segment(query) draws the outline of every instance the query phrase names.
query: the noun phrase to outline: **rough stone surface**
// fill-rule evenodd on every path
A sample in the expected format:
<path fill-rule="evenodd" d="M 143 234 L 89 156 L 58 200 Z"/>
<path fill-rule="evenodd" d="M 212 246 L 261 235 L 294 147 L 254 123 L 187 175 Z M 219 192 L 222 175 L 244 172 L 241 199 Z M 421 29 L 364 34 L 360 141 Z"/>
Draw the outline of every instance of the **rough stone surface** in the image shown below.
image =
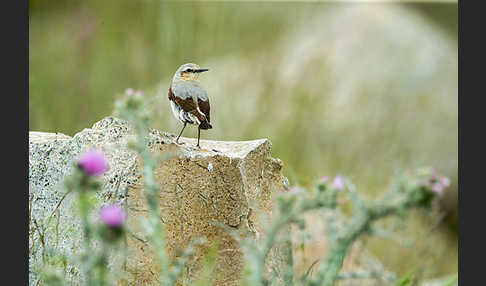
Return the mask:
<path fill-rule="evenodd" d="M 160 163 L 154 173 L 160 187 L 160 197 L 161 221 L 166 225 L 167 243 L 170 257 L 174 257 L 178 250 L 197 237 L 205 237 L 208 242 L 197 249 L 197 254 L 186 269 L 191 276 L 198 272 L 198 263 L 209 246 L 218 243 L 217 270 L 217 285 L 238 285 L 242 265 L 241 254 L 237 244 L 227 232 L 218 227 L 218 222 L 257 239 L 262 235 L 260 213 L 271 215 L 272 193 L 283 189 L 285 179 L 281 173 L 282 165 L 281 161 L 270 156 L 271 143 L 266 139 L 241 142 L 201 141 L 202 149 L 195 149 L 196 139 L 182 138 L 184 145 L 178 146 L 174 142 L 176 136 L 151 129 L 149 146 L 154 153 L 168 153 L 177 154 Z M 111 117 L 107 117 L 72 137 L 61 134 L 29 132 L 29 197 L 31 206 L 29 210 L 29 278 L 31 285 L 37 278 L 34 270 L 44 251 L 52 248 L 70 255 L 75 254 L 79 247 L 81 237 L 79 220 L 76 214 L 74 196 L 64 196 L 66 190 L 61 181 L 73 171 L 76 158 L 88 148 L 95 147 L 103 151 L 109 161 L 110 170 L 102 176 L 103 187 L 97 195 L 97 207 L 111 201 L 123 202 L 127 206 L 129 233 L 126 246 L 131 256 L 126 265 L 126 270 L 137 285 L 153 285 L 157 279 L 157 266 L 150 246 L 145 242 L 140 220 L 147 215 L 139 158 L 126 145 L 134 136 L 127 122 Z M 67 267 L 72 270 L 74 285 L 77 278 L 78 269 Z M 279 263 L 278 252 L 275 259 L 270 259 L 268 263 Z"/>

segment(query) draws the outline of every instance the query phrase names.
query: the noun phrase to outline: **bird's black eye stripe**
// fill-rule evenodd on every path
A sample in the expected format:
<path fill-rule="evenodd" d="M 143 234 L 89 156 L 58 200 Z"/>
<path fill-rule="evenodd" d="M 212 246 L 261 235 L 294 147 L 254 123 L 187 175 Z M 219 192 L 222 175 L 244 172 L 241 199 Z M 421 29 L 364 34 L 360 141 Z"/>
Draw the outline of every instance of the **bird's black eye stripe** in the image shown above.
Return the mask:
<path fill-rule="evenodd" d="M 192 69 L 187 69 L 186 72 L 190 72 L 191 73 L 195 71 Z"/>

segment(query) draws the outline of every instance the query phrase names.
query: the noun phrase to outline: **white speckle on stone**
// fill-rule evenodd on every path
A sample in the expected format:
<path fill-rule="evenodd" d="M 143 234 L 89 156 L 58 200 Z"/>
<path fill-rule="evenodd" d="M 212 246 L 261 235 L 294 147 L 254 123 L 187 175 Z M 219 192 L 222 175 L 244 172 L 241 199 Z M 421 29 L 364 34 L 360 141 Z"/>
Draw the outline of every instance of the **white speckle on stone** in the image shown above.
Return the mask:
<path fill-rule="evenodd" d="M 208 167 L 208 171 L 211 172 L 212 172 L 213 168 L 212 162 L 209 162 Z"/>
<path fill-rule="evenodd" d="M 289 181 L 287 177 L 284 177 L 284 187 L 287 191 L 289 189 L 290 185 Z"/>

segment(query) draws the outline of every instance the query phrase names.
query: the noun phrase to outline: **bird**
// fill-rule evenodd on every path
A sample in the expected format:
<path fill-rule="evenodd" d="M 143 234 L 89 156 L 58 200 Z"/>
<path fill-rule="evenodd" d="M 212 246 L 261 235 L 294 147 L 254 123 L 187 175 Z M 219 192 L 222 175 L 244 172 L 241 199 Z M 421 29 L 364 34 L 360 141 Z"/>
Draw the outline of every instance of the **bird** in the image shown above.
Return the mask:
<path fill-rule="evenodd" d="M 198 80 L 200 73 L 210 70 L 205 68 L 200 68 L 197 64 L 191 63 L 187 63 L 180 66 L 174 74 L 168 93 L 168 97 L 174 117 L 184 124 L 182 129 L 176 139 L 176 144 L 184 144 L 178 142 L 187 124 L 198 125 L 198 138 L 196 147 L 200 148 L 200 131 L 201 129 L 205 130 L 212 129 L 212 125 L 210 123 L 210 108 L 209 99 L 205 90 Z"/>

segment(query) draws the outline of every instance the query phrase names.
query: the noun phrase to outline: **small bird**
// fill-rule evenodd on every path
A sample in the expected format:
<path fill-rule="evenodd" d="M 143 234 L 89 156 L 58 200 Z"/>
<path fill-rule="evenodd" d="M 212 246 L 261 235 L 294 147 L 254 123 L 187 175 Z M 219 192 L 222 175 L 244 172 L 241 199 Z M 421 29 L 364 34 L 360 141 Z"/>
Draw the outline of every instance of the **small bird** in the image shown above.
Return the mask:
<path fill-rule="evenodd" d="M 210 108 L 209 99 L 204 89 L 198 81 L 199 75 L 202 72 L 208 71 L 208 69 L 202 69 L 197 64 L 191 63 L 186 63 L 179 67 L 174 75 L 170 88 L 169 86 L 168 96 L 174 116 L 184 124 L 184 125 L 177 138 L 175 143 L 179 144 L 178 140 L 182 134 L 187 124 L 198 124 L 198 139 L 196 147 L 200 147 L 200 131 L 201 129 L 205 130 L 213 128 L 210 122 Z"/>

